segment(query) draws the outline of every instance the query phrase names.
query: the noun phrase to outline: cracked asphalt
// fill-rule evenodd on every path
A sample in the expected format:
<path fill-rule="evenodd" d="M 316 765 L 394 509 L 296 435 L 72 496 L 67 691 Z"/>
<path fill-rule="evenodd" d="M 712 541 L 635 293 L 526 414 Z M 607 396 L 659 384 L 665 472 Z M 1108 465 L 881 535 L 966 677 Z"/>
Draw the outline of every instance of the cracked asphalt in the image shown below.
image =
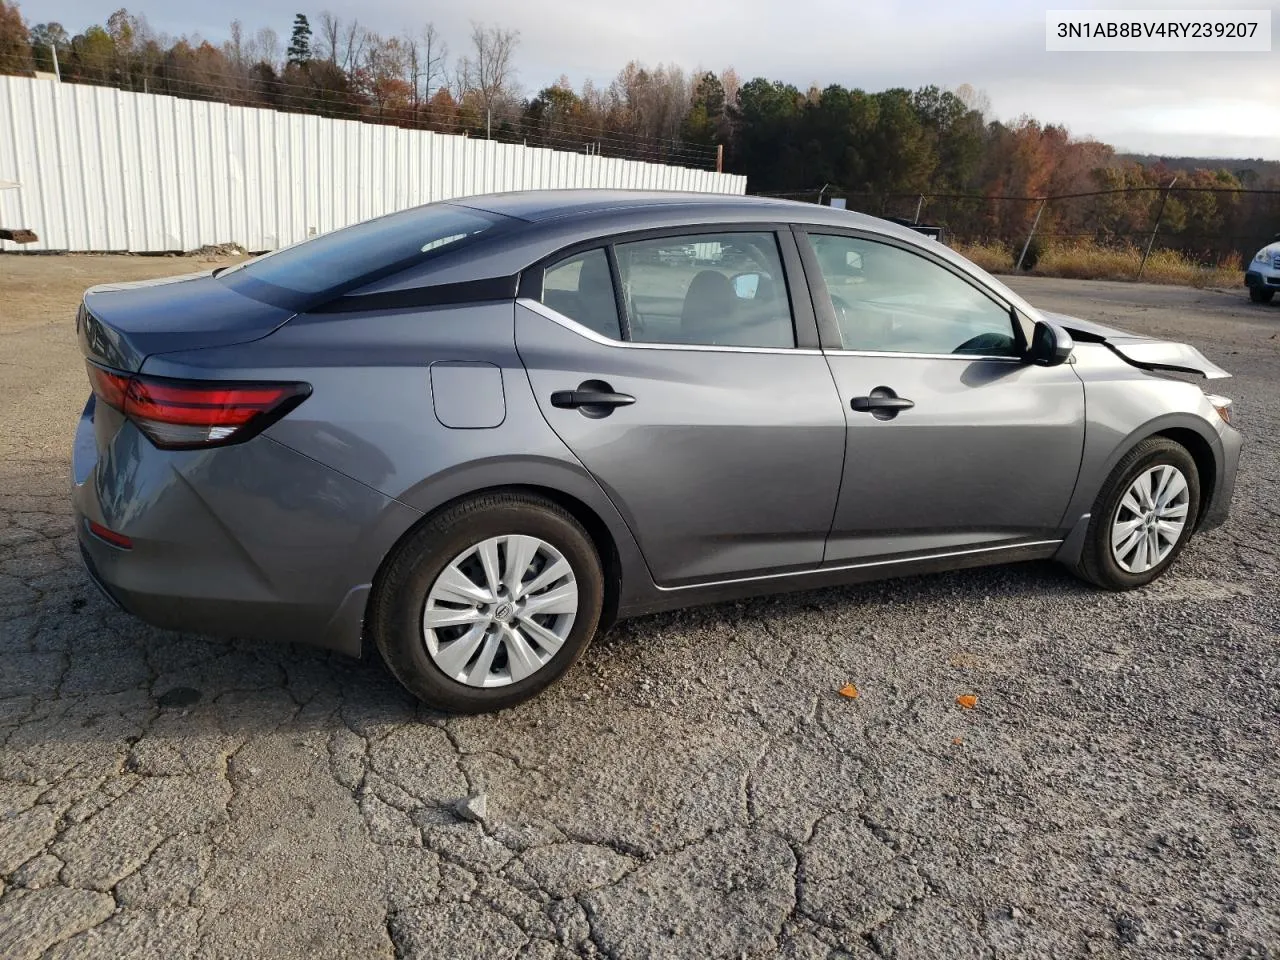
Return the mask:
<path fill-rule="evenodd" d="M 1097 592 L 1045 562 L 761 599 L 630 621 L 596 644 L 576 669 L 538 700 L 494 717 L 448 718 L 415 705 L 379 667 L 315 651 L 161 632 L 109 607 L 81 573 L 67 505 L 69 442 L 87 387 L 73 335 L 73 305 L 88 283 L 193 270 L 191 260 L 145 258 L 0 256 L 0 453 L 0 955 L 7 958 L 242 957 L 604 958 L 1275 957 L 1280 953 L 1280 704 L 1277 633 L 1280 623 L 1280 306 L 1252 307 L 1240 293 L 1041 279 L 1016 285 L 1041 306 L 1188 340 L 1238 376 L 1224 383 L 1248 440 L 1232 519 L 1225 528 L 1197 538 L 1169 576 L 1153 587 L 1121 596 Z M 460 818 L 454 804 L 479 791 L 487 798 L 483 822 Z"/>

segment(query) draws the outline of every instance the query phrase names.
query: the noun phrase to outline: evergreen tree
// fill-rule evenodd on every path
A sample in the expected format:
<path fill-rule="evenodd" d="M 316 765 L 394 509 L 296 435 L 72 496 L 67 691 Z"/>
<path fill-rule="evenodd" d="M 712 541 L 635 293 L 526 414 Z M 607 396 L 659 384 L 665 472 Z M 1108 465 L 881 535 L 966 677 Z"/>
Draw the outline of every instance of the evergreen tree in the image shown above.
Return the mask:
<path fill-rule="evenodd" d="M 298 13 L 295 17 L 289 46 L 287 50 L 287 61 L 289 65 L 301 66 L 310 62 L 312 58 L 311 45 L 311 29 L 306 14 Z"/>

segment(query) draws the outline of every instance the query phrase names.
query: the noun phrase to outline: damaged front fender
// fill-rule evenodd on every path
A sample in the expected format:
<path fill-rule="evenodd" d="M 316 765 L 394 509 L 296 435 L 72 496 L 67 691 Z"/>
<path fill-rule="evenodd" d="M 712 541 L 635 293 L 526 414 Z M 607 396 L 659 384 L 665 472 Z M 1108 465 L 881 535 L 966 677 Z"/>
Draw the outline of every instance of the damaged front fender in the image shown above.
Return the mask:
<path fill-rule="evenodd" d="M 1229 378 L 1231 374 L 1207 360 L 1199 350 L 1187 344 L 1169 341 L 1147 340 L 1103 342 L 1126 362 L 1143 369 L 1197 374 L 1209 379 Z"/>
<path fill-rule="evenodd" d="M 1154 339 L 1072 317 L 1056 314 L 1044 313 L 1046 317 L 1066 329 L 1074 340 L 1081 343 L 1095 343 L 1104 345 L 1127 363 L 1144 370 L 1177 372 L 1202 376 L 1209 380 L 1231 377 L 1230 373 L 1212 363 L 1196 348 L 1184 343 Z"/>

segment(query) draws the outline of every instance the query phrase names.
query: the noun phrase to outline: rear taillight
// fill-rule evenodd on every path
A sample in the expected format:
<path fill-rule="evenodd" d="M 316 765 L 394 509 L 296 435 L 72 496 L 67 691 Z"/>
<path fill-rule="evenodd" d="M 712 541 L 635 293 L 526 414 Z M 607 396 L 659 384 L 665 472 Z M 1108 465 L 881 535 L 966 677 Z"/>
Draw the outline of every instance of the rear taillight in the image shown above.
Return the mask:
<path fill-rule="evenodd" d="M 120 549 L 128 550 L 132 549 L 132 540 L 128 537 L 112 530 L 94 521 L 88 521 L 89 531 L 95 536 Z"/>
<path fill-rule="evenodd" d="M 201 448 L 243 442 L 267 427 L 303 401 L 312 392 L 309 384 L 178 380 L 117 373 L 89 362 L 87 368 L 93 391 L 99 400 L 120 411 L 159 447 L 169 449 Z"/>

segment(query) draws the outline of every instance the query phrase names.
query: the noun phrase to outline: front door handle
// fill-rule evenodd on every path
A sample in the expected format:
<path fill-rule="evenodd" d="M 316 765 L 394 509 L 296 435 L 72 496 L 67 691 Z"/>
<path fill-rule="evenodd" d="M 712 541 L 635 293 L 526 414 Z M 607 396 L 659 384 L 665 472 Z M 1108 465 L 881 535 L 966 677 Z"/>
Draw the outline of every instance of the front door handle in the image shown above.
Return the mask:
<path fill-rule="evenodd" d="M 564 409 L 577 409 L 586 416 L 599 418 L 608 415 L 614 408 L 635 403 L 635 397 L 627 394 L 615 392 L 610 385 L 601 381 L 586 381 L 573 390 L 561 390 L 553 392 L 550 399 L 553 407 Z"/>
<path fill-rule="evenodd" d="M 900 412 L 914 407 L 914 402 L 909 399 L 897 396 L 891 388 L 881 386 L 872 390 L 868 396 L 852 398 L 851 409 L 858 412 L 870 412 L 876 419 L 886 420 L 893 419 Z"/>

